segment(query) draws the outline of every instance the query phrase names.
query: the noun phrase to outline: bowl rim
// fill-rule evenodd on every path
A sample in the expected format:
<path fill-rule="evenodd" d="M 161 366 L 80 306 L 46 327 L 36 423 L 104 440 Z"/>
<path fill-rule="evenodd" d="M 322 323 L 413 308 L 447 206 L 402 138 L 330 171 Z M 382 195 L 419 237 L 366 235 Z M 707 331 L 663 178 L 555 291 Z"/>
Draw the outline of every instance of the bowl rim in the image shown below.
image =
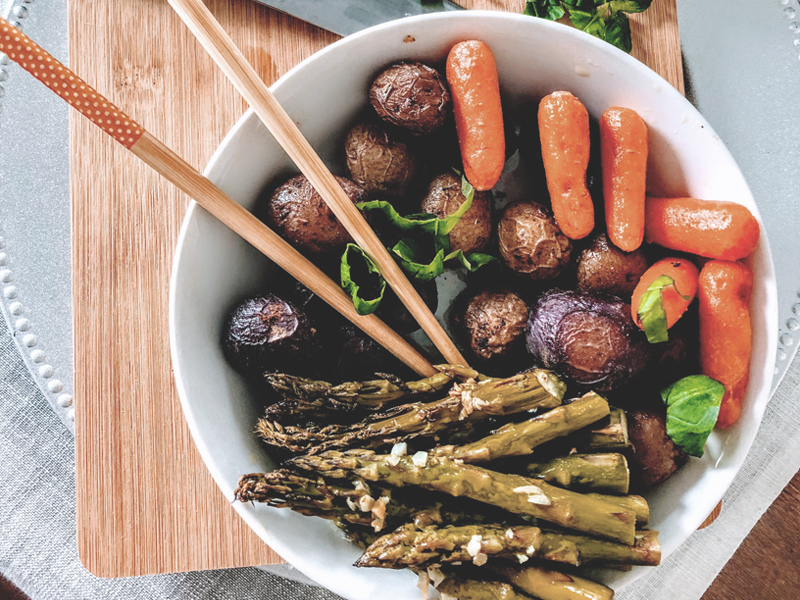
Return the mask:
<path fill-rule="evenodd" d="M 710 135 L 718 136 L 713 128 L 697 109 L 676 89 L 662 77 L 643 63 L 610 44 L 566 25 L 515 13 L 486 10 L 470 10 L 419 15 L 380 24 L 342 38 L 318 51 L 293 67 L 271 85 L 269 90 L 276 92 L 300 70 L 326 57 L 330 53 L 363 37 L 374 35 L 382 31 L 421 21 L 494 19 L 525 23 L 529 26 L 575 38 L 592 50 L 617 56 L 631 68 L 651 78 L 655 76 L 663 82 L 664 93 L 672 95 L 671 101 L 684 104 L 686 109 L 691 111 Z M 771 248 L 758 207 L 748 186 L 742 191 L 753 200 L 754 214 L 759 223 L 765 270 L 761 274 L 765 285 L 767 318 L 769 325 L 767 335 L 767 354 L 764 366 L 762 388 L 756 393 L 749 414 L 757 420 L 758 425 L 740 439 L 738 445 L 747 449 L 739 455 L 725 481 L 708 499 L 709 513 L 720 501 L 739 472 L 760 427 L 766 407 L 771 397 L 770 391 L 777 349 L 777 289 Z M 205 464 L 221 491 L 228 497 L 232 497 L 233 489 L 225 483 L 225 477 L 214 460 L 214 455 L 202 435 L 184 385 L 184 374 L 178 354 L 179 341 L 175 323 L 178 272 L 190 227 L 196 212 L 203 209 L 192 199 L 183 219 L 172 264 L 169 292 L 169 328 L 170 350 L 175 382 L 183 412 L 195 444 Z M 264 526 L 262 519 L 243 504 L 234 502 L 234 510 L 267 545 L 301 572 L 315 581 L 325 581 L 325 570 L 316 568 Z M 213 182 L 221 173 L 223 156 L 241 129 L 261 123 L 252 108 L 248 108 L 230 129 L 209 160 L 203 174 Z M 726 145 L 722 142 L 720 151 L 742 172 Z M 693 532 L 705 521 L 698 517 L 686 525 Z M 622 584 L 627 585 L 639 577 L 635 577 Z M 636 568 L 640 577 L 646 571 Z M 681 545 L 689 538 L 688 534 L 677 546 Z"/>

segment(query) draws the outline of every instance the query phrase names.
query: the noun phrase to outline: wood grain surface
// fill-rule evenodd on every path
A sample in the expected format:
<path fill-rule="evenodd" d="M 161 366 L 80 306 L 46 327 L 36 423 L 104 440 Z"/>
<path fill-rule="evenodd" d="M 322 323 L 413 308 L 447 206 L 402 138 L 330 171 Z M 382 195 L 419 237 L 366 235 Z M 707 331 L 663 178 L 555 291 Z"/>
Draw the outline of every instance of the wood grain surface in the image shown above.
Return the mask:
<path fill-rule="evenodd" d="M 73 264 L 73 305 L 75 340 L 76 482 L 79 552 L 86 569 L 104 578 L 272 563 L 281 560 L 246 527 L 217 488 L 195 448 L 182 415 L 171 371 L 168 334 L 168 285 L 174 247 L 188 199 L 84 119 L 71 116 Z M 195 167 L 202 169 L 227 131 L 245 110 L 244 103 L 164 1 L 138 0 L 99 3 L 88 0 L 69 1 L 70 66 Z M 270 82 L 338 37 L 247 0 L 210 0 L 206 3 L 265 81 Z M 682 91 L 683 87 L 675 0 L 656 0 L 648 12 L 636 16 L 633 28 L 635 54 Z M 464 0 L 465 7 L 522 11 L 523 0 Z"/>

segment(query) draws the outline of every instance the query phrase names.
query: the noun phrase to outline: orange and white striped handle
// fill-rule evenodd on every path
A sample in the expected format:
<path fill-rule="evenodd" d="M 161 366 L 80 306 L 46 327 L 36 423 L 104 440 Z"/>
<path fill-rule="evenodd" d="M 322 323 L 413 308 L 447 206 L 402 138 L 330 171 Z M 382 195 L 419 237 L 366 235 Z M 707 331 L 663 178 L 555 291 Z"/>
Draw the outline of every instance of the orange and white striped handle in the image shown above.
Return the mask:
<path fill-rule="evenodd" d="M 5 19 L 0 16 L 0 50 L 23 68 L 129 150 L 146 130 L 88 84 Z"/>

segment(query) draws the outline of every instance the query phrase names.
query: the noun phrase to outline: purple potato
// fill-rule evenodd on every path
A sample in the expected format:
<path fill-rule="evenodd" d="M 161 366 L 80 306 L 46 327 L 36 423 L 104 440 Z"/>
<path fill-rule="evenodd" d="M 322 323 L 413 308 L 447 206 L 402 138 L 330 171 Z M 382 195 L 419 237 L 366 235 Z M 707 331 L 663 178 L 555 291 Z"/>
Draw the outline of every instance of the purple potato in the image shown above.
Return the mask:
<path fill-rule="evenodd" d="M 650 350 L 644 334 L 632 323 L 629 304 L 614 298 L 573 291 L 552 290 L 542 295 L 530 313 L 526 331 L 527 349 L 541 366 L 551 369 L 581 386 L 600 392 L 607 392 L 621 387 L 630 382 L 643 372 L 648 363 Z"/>
<path fill-rule="evenodd" d="M 630 466 L 632 482 L 636 485 L 646 488 L 652 487 L 661 483 L 672 476 L 688 459 L 688 455 L 673 443 L 666 431 L 666 417 L 662 411 L 634 410 L 627 413 L 628 428 L 632 450 L 630 454 Z"/>

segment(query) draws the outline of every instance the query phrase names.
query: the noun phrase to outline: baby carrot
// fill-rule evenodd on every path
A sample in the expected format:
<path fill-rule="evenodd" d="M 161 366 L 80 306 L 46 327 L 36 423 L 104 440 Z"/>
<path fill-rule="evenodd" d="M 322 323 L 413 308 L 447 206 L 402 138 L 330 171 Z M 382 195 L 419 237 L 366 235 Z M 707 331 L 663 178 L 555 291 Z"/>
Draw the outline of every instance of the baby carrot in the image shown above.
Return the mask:
<path fill-rule="evenodd" d="M 697 293 L 699 272 L 696 266 L 690 260 L 675 258 L 665 258 L 655 263 L 645 271 L 633 292 L 631 304 L 632 316 L 635 323 L 650 335 L 642 319 L 642 298 L 651 286 L 663 277 L 667 277 L 671 281 L 661 280 L 664 285 L 660 286 L 661 303 L 666 319 L 666 329 L 671 328 L 685 312 Z"/>
<path fill-rule="evenodd" d="M 586 185 L 586 174 L 590 153 L 589 119 L 587 111 L 581 102 L 569 92 L 557 91 L 543 98 L 539 106 L 538 119 L 543 161 L 548 189 L 556 222 L 566 236 L 572 239 L 585 238 L 594 228 L 594 211 L 592 201 Z"/>
<path fill-rule="evenodd" d="M 692 198 L 664 198 L 648 197 L 646 201 L 645 218 L 645 236 L 648 242 L 654 243 L 670 249 L 682 251 L 709 258 L 732 261 L 743 258 L 752 253 L 759 239 L 759 225 L 752 213 L 744 206 L 732 202 L 700 200 Z"/>
<path fill-rule="evenodd" d="M 648 150 L 648 132 L 646 124 L 636 112 L 627 108 L 612 107 L 606 110 L 601 117 L 599 122 L 601 146 L 601 157 L 603 176 L 603 191 L 606 223 L 609 239 L 619 248 L 628 252 L 636 250 L 642 243 L 644 234 L 646 177 Z"/>
<path fill-rule="evenodd" d="M 489 190 L 499 181 L 505 162 L 505 138 L 497 69 L 494 56 L 488 46 L 480 41 L 472 40 L 456 44 L 449 53 L 446 68 L 446 77 L 451 89 L 455 119 L 465 176 L 475 189 L 480 191 Z"/>
<path fill-rule="evenodd" d="M 703 373 L 723 384 L 726 389 L 720 408 L 717 427 L 725 428 L 734 424 L 739 416 L 748 381 L 751 351 L 751 324 L 749 307 L 754 278 L 748 268 L 737 262 L 711 260 L 704 266 L 700 273 L 699 291 L 700 360 Z"/>

